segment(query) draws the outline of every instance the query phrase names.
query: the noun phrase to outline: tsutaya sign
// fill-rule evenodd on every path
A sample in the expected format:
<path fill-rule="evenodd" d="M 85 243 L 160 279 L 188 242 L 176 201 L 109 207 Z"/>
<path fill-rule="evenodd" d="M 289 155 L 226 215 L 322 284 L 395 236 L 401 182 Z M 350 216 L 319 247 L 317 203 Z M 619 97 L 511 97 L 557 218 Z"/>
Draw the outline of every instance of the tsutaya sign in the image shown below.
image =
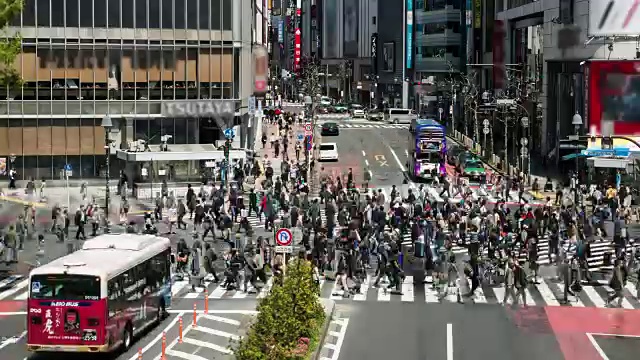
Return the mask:
<path fill-rule="evenodd" d="M 227 100 L 184 100 L 180 101 L 166 101 L 162 103 L 162 112 L 163 116 L 172 117 L 233 117 L 235 113 L 235 102 Z"/>

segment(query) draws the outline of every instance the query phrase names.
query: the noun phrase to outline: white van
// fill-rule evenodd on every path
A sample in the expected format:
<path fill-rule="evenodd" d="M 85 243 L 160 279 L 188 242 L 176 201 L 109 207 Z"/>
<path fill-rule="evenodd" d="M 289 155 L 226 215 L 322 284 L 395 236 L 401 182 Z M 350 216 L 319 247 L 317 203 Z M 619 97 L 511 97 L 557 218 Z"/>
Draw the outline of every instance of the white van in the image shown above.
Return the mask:
<path fill-rule="evenodd" d="M 385 111 L 384 117 L 386 122 L 393 124 L 411 124 L 413 119 L 417 118 L 417 114 L 411 109 L 390 108 Z"/>
<path fill-rule="evenodd" d="M 339 158 L 338 154 L 337 145 L 336 143 L 322 143 L 320 144 L 319 153 L 319 160 L 322 161 L 338 161 Z"/>

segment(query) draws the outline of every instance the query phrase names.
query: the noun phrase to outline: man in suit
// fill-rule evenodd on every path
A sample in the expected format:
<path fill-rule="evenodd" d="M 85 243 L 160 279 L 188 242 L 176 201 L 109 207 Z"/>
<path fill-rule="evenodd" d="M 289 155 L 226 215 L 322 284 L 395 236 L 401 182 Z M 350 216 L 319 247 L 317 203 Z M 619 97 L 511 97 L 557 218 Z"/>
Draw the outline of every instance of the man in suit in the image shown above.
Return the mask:
<path fill-rule="evenodd" d="M 86 238 L 85 231 L 84 227 L 87 221 L 85 212 L 84 205 L 81 205 L 79 209 L 76 211 L 74 221 L 75 225 L 79 228 L 77 228 L 76 237 L 75 235 L 76 240 L 80 240 L 80 235 L 84 241 Z"/>

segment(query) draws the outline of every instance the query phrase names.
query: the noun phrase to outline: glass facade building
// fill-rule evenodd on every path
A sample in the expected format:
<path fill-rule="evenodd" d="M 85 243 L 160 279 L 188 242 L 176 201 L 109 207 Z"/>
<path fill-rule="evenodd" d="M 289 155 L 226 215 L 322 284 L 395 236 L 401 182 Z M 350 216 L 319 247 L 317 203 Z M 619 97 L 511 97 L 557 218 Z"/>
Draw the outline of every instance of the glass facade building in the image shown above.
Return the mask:
<path fill-rule="evenodd" d="M 15 60 L 15 66 L 23 78 L 23 87 L 0 89 L 0 173 L 14 166 L 20 178 L 60 179 L 65 164 L 72 164 L 74 177 L 90 178 L 104 174 L 105 130 L 99 126 L 106 113 L 115 121 L 110 136 L 120 148 L 127 141 L 143 139 L 151 144 L 159 143 L 162 135 L 172 135 L 169 144 L 188 144 L 211 143 L 220 138 L 221 132 L 210 118 L 166 118 L 161 115 L 162 102 L 167 100 L 212 99 L 237 100 L 241 98 L 240 83 L 240 54 L 242 50 L 239 19 L 243 19 L 241 2 L 229 0 L 26 0 L 22 14 L 14 19 L 9 30 L 22 34 L 22 53 Z M 123 134 L 126 122 L 133 122 L 134 134 Z M 110 170 L 117 173 L 117 165 Z"/>

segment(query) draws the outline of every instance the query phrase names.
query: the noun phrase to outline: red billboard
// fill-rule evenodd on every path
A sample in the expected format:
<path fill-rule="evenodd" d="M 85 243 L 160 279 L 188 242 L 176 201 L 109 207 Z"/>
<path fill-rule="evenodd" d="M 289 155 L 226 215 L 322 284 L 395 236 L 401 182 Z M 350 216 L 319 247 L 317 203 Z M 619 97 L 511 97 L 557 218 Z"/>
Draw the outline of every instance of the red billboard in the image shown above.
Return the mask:
<path fill-rule="evenodd" d="M 593 60 L 585 64 L 585 80 L 588 90 L 586 105 L 588 119 L 589 133 L 594 134 L 611 134 L 633 136 L 636 140 L 640 139 L 640 60 Z M 614 141 L 614 145 L 633 147 L 633 144 L 626 141 Z"/>
<path fill-rule="evenodd" d="M 295 30 L 294 45 L 294 70 L 297 71 L 300 69 L 301 55 L 301 32 L 300 28 L 296 28 Z"/>

